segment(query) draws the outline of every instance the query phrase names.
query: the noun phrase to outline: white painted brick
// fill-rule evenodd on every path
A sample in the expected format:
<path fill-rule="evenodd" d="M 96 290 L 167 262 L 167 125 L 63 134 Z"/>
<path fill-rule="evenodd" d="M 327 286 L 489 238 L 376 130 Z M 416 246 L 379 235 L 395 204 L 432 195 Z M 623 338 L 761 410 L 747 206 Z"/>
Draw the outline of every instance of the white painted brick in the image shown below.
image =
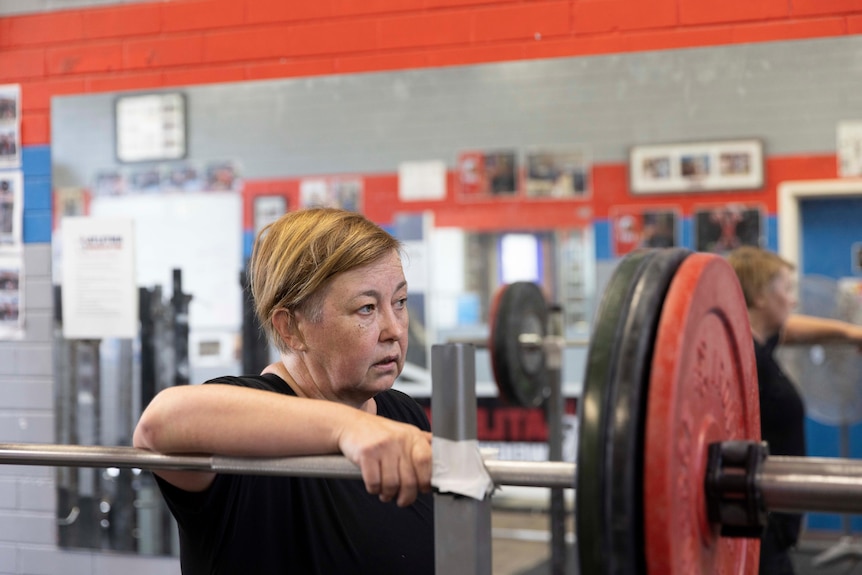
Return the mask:
<path fill-rule="evenodd" d="M 0 574 L 10 574 L 19 573 L 17 562 L 17 552 L 16 547 L 5 543 L 0 543 Z"/>
<path fill-rule="evenodd" d="M 128 555 L 110 554 L 99 554 L 94 557 L 94 566 L 93 575 L 112 575 L 120 573 L 124 575 L 181 575 L 179 560 L 174 557 L 137 557 Z"/>
<path fill-rule="evenodd" d="M 56 485 L 54 481 L 46 479 L 33 481 L 18 481 L 18 508 L 27 511 L 44 511 L 56 514 Z"/>
<path fill-rule="evenodd" d="M 11 543 L 24 543 L 50 545 L 54 545 L 57 537 L 56 528 L 56 518 L 54 512 L 0 512 L 0 541 Z"/>
<path fill-rule="evenodd" d="M 50 278 L 52 267 L 52 249 L 50 244 L 39 244 L 25 244 L 24 253 L 24 267 L 27 277 L 40 278 Z"/>
<path fill-rule="evenodd" d="M 40 409 L 50 414 L 53 410 L 54 401 L 53 394 L 53 383 L 50 379 L 40 378 L 29 378 L 20 375 L 12 381 L 4 382 L 0 377 L 0 385 L 5 390 L 0 407 L 4 409 L 14 409 L 29 410 Z"/>
<path fill-rule="evenodd" d="M 17 493 L 18 481 L 13 478 L 0 478 L 0 511 L 12 511 L 18 509 L 18 498 Z"/>
<path fill-rule="evenodd" d="M 22 546 L 19 552 L 19 559 L 21 571 L 30 575 L 55 575 L 59 573 L 64 573 L 85 575 L 93 573 L 93 554 L 88 551 L 74 551 L 62 550 L 53 545 L 43 546 Z M 62 571 L 57 569 L 62 565 Z M 115 573 L 123 573 L 121 570 Z"/>

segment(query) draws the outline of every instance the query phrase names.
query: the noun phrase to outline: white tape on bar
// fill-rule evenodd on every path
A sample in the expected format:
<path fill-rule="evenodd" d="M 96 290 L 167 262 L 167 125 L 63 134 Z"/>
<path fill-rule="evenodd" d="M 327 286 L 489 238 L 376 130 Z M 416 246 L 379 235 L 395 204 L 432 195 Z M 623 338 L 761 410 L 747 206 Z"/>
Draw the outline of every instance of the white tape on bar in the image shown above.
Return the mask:
<path fill-rule="evenodd" d="M 434 436 L 432 443 L 433 464 L 432 475 L 432 485 L 444 493 L 453 493 L 470 497 L 475 499 L 482 500 L 494 490 L 494 483 L 485 466 L 477 440 L 453 441 Z"/>

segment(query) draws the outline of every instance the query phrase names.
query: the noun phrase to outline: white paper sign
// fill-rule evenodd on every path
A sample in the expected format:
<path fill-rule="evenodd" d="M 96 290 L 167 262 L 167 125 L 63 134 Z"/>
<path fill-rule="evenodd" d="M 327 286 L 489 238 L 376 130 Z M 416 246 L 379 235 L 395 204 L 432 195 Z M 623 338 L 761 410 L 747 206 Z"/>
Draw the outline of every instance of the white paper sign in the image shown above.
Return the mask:
<path fill-rule="evenodd" d="M 443 200 L 446 196 L 446 164 L 442 161 L 426 161 L 422 162 L 404 162 L 399 165 L 399 199 L 403 201 L 432 200 Z"/>
<path fill-rule="evenodd" d="M 135 268 L 134 224 L 131 219 L 113 219 L 86 217 L 65 217 L 62 222 L 62 308 L 63 336 L 68 339 L 135 338 L 138 330 L 138 290 L 136 286 Z"/>
<path fill-rule="evenodd" d="M 862 121 L 844 121 L 838 123 L 837 132 L 837 146 L 838 166 L 839 176 L 844 177 L 853 177 L 862 176 Z"/>

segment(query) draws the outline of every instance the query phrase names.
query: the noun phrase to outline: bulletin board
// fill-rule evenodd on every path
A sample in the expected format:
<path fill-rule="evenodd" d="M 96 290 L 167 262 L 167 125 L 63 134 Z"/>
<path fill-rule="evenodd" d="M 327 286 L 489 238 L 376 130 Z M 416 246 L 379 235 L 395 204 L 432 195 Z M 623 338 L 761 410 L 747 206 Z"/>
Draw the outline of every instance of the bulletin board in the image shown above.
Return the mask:
<path fill-rule="evenodd" d="M 182 269 L 182 287 L 184 292 L 192 295 L 189 310 L 189 329 L 238 328 L 241 324 L 242 315 L 241 304 L 242 300 L 239 276 L 242 264 L 241 195 L 233 192 L 202 192 L 198 193 L 112 196 L 92 198 L 91 215 L 107 217 L 129 217 L 134 219 L 136 244 L 136 270 L 138 285 L 144 287 L 161 285 L 166 298 L 172 291 L 172 269 Z"/>

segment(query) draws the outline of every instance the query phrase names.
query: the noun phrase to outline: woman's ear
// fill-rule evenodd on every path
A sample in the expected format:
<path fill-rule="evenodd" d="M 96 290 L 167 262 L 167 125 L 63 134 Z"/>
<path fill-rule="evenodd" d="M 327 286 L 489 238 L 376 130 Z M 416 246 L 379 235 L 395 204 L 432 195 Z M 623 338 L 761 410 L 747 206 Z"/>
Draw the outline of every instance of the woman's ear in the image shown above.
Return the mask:
<path fill-rule="evenodd" d="M 283 308 L 275 311 L 272 319 L 274 328 L 277 333 L 288 349 L 295 351 L 305 351 L 306 347 L 303 337 L 296 321 L 295 315 L 291 312 Z"/>

